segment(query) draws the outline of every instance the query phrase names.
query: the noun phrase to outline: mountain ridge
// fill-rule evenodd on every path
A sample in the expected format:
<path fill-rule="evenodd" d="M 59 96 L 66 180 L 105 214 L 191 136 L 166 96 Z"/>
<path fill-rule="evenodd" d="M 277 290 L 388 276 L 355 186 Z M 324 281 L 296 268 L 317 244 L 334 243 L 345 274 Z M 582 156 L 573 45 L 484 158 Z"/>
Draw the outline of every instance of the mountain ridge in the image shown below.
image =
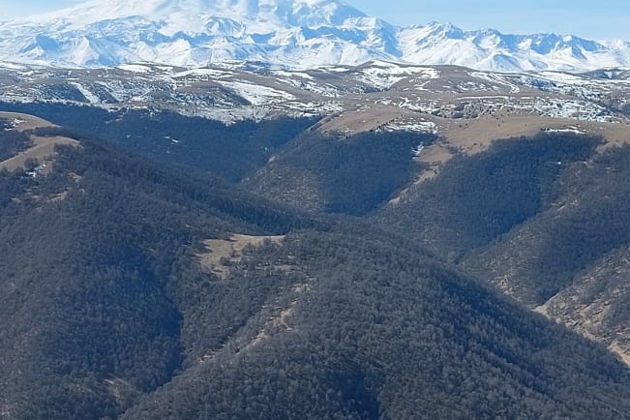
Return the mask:
<path fill-rule="evenodd" d="M 356 65 L 376 59 L 412 64 L 439 65 L 459 65 L 477 69 L 508 72 L 553 70 L 579 72 L 608 67 L 630 66 L 630 41 L 591 41 L 572 35 L 543 34 L 523 35 L 504 34 L 494 29 L 463 30 L 453 25 L 433 22 L 426 25 L 396 26 L 336 0 L 154 0 L 149 2 L 110 0 L 93 0 L 60 11 L 0 23 L 0 60 L 60 66 L 105 67 L 140 61 L 198 67 L 233 59 L 265 62 L 288 68 L 309 68 L 330 65 Z"/>
<path fill-rule="evenodd" d="M 0 273 L 0 317 L 6 321 L 0 331 L 0 413 L 6 419 L 180 419 L 184 418 L 323 419 L 453 418 L 628 419 L 630 411 L 630 378 L 627 368 L 605 349 L 522 308 L 405 236 L 388 232 L 369 220 L 308 214 L 262 198 L 242 188 L 186 165 L 174 166 L 128 152 L 106 140 L 95 140 L 27 114 L 0 114 L 0 160 L 27 149 L 33 136 L 50 141 L 62 135 L 79 142 L 80 147 L 58 147 L 48 173 L 32 163 L 0 173 Z M 210 149 L 227 152 L 240 142 L 224 127 L 223 135 L 204 137 Z M 179 138 L 193 137 L 204 122 L 187 118 Z M 255 135 L 262 143 L 277 136 L 260 126 Z M 151 121 L 172 124 L 171 116 L 154 114 Z M 129 115 L 139 128 L 147 126 L 145 117 Z M 221 146 L 219 139 L 224 136 L 233 140 Z"/>

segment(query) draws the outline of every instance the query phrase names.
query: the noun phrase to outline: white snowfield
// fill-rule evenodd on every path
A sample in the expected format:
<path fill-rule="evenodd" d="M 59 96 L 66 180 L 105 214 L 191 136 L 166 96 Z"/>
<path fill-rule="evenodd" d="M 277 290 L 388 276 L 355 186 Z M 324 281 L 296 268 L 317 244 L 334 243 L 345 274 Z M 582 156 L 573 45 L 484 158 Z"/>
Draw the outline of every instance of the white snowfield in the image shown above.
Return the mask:
<path fill-rule="evenodd" d="M 432 23 L 424 26 L 398 27 L 334 0 L 93 0 L 58 12 L 0 23 L 0 61 L 70 67 L 108 67 L 140 62 L 148 62 L 190 67 L 202 67 L 230 60 L 255 61 L 271 63 L 278 69 L 307 69 L 320 66 L 359 65 L 368 61 L 380 60 L 419 65 L 459 65 L 475 69 L 505 72 L 552 70 L 556 71 L 577 72 L 606 68 L 630 66 L 630 43 L 622 41 L 595 42 L 576 37 L 551 34 L 521 35 L 507 35 L 494 30 L 465 31 L 448 24 Z M 126 67 L 130 71 L 143 71 L 142 67 Z"/>

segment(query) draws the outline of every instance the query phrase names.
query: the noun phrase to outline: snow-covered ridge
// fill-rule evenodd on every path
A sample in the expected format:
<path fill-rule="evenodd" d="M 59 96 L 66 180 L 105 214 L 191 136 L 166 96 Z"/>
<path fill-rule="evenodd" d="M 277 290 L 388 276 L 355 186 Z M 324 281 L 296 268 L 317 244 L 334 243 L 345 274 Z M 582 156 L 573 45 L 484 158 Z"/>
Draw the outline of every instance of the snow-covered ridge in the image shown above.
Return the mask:
<path fill-rule="evenodd" d="M 303 69 L 319 66 L 358 65 L 371 60 L 382 60 L 421 65 L 459 65 L 477 69 L 509 72 L 554 70 L 574 72 L 594 70 L 605 67 L 630 67 L 630 42 L 595 42 L 576 37 L 550 34 L 522 35 L 509 35 L 493 30 L 465 31 L 449 24 L 432 23 L 424 26 L 396 27 L 335 0 L 93 0 L 57 12 L 0 23 L 0 61 L 72 67 L 95 67 L 112 66 L 141 61 L 173 65 L 201 67 L 230 60 L 254 61 L 273 64 L 276 68 Z"/>
<path fill-rule="evenodd" d="M 607 123 L 627 123 L 630 117 L 630 78 L 624 69 L 609 69 L 581 74 L 572 74 L 548 71 L 539 73 L 507 73 L 482 71 L 450 66 L 417 66 L 379 61 L 366 62 L 360 66 L 329 66 L 307 70 L 275 70 L 242 62 L 231 62 L 211 67 L 192 68 L 144 63 L 134 63 L 99 69 L 58 68 L 0 63 L 0 102 L 59 102 L 102 107 L 106 109 L 151 108 L 162 109 L 229 122 L 245 119 L 273 118 L 278 115 L 307 116 L 326 116 L 345 111 L 375 113 L 376 119 L 355 119 L 358 124 L 375 123 L 374 129 L 421 131 L 433 131 L 429 122 L 440 120 L 473 120 L 495 115 L 538 116 L 547 118 Z"/>

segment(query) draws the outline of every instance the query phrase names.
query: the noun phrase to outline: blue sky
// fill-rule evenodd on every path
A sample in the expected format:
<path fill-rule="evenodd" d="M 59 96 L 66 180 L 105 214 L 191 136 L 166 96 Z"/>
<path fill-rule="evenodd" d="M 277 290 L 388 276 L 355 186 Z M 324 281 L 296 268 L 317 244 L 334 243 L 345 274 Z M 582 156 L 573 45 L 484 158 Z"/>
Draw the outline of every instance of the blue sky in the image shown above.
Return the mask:
<path fill-rule="evenodd" d="M 506 32 L 526 33 L 543 32 L 569 33 L 595 39 L 621 39 L 630 40 L 630 0 L 472 0 L 345 0 L 346 2 L 371 15 L 377 16 L 396 24 L 423 24 L 431 21 L 450 22 L 465 29 L 474 29 L 490 27 Z M 79 0 L 0 0 L 0 14 L 2 18 L 20 16 L 59 8 L 81 1 Z"/>

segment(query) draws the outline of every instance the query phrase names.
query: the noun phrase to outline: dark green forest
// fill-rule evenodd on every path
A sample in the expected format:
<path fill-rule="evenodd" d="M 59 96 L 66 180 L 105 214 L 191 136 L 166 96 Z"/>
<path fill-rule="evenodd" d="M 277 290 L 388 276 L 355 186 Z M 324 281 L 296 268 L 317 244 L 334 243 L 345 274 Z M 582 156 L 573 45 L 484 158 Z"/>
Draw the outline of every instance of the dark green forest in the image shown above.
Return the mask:
<path fill-rule="evenodd" d="M 566 166 L 576 161 L 583 161 L 592 155 L 600 141 L 596 138 L 541 134 L 534 138 L 515 139 L 497 142 L 488 151 L 472 157 L 458 155 L 442 168 L 438 177 L 411 190 L 407 199 L 398 206 L 385 208 L 379 218 L 389 226 L 412 235 L 421 242 L 430 243 L 441 255 L 449 255 L 456 261 L 463 253 L 487 244 L 539 213 L 552 199 L 554 181 Z"/>
<path fill-rule="evenodd" d="M 510 269 L 516 297 L 528 304 L 541 304 L 570 284 L 577 275 L 606 255 L 630 244 L 630 168 L 630 147 L 625 146 L 608 150 L 595 156 L 587 162 L 577 162 L 566 167 L 550 187 L 549 204 L 540 212 L 496 243 L 480 248 L 467 257 L 464 263 L 468 270 L 494 282 Z M 521 251 L 514 250 L 516 245 Z"/>
<path fill-rule="evenodd" d="M 41 103 L 0 103 L 0 110 L 29 113 L 38 116 L 86 137 L 119 144 L 124 149 L 139 155 L 172 165 L 201 170 L 235 183 L 264 166 L 271 156 L 317 120 L 312 118 L 284 118 L 257 122 L 248 120 L 229 125 L 199 117 L 187 117 L 173 112 L 149 110 L 129 110 L 109 111 L 91 107 Z"/>
<path fill-rule="evenodd" d="M 323 135 L 309 130 L 318 120 L 312 118 L 267 120 L 259 122 L 245 121 L 226 126 L 222 123 L 201 118 L 186 117 L 173 112 L 126 110 L 111 112 L 95 108 L 54 104 L 0 104 L 0 109 L 34 114 L 64 127 L 63 129 L 45 130 L 50 135 L 69 131 L 87 137 L 115 143 L 127 151 L 187 170 L 192 168 L 220 177 L 231 183 L 239 183 L 258 195 L 302 209 L 321 212 L 361 216 L 375 210 L 411 181 L 419 166 L 412 158 L 416 147 L 429 144 L 436 139 L 431 134 L 377 132 L 349 136 Z"/>
<path fill-rule="evenodd" d="M 413 133 L 370 132 L 349 136 L 342 136 L 315 134 L 305 135 L 275 156 L 273 161 L 245 182 L 245 186 L 258 194 L 275 198 L 299 208 L 330 213 L 362 216 L 374 210 L 391 198 L 394 193 L 411 182 L 420 165 L 413 160 L 414 149 L 421 145 L 429 145 L 434 139 L 433 135 Z"/>
<path fill-rule="evenodd" d="M 27 148 L 31 142 L 28 136 L 20 132 L 13 130 L 8 121 L 2 120 L 0 118 L 0 131 L 2 134 L 2 140 L 0 143 L 0 161 L 6 160 L 14 156 L 21 151 Z"/>
<path fill-rule="evenodd" d="M 51 174 L 34 176 L 23 171 L 0 171 L 0 411 L 7 419 L 606 419 L 630 419 L 630 371 L 608 350 L 532 312 L 494 288 L 503 264 L 523 267 L 523 296 L 543 296 L 569 283 L 572 275 L 627 240 L 627 147 L 596 153 L 600 139 L 576 136 L 542 135 L 536 138 L 505 141 L 472 158 L 455 157 L 432 182 L 415 191 L 398 207 L 386 206 L 387 198 L 408 184 L 418 169 L 412 149 L 435 138 L 377 132 L 349 138 L 324 138 L 304 131 L 313 121 L 289 120 L 227 127 L 174 115 L 125 114 L 38 104 L 39 114 L 58 123 L 84 117 L 61 128 L 37 130 L 39 136 L 65 135 L 80 140 L 80 147 L 58 147 Z M 204 268 L 201 259 L 207 239 L 229 241 L 234 233 L 253 236 L 285 235 L 282 240 L 245 247 L 240 258 L 222 257 L 225 276 Z M 314 191 L 320 200 L 315 207 L 295 205 L 277 194 L 282 179 L 290 185 L 306 173 L 315 175 L 312 188 L 298 193 L 306 201 Z M 179 131 L 186 157 L 150 148 L 157 135 Z M 7 157 L 24 147 L 27 136 L 0 129 L 0 142 Z M 531 241 L 527 267 L 509 244 Z M 550 242 L 534 243 L 541 235 L 526 234 L 529 226 L 549 232 Z M 580 203 L 568 213 L 558 210 L 575 199 Z M 136 141 L 124 142 L 128 132 Z"/>
<path fill-rule="evenodd" d="M 233 289 L 235 296 L 257 288 L 260 281 L 275 285 L 268 310 L 263 304 L 261 316 L 252 317 L 229 342 L 209 358 L 190 362 L 190 368 L 152 396 L 143 399 L 122 417 L 131 419 L 180 418 L 322 419 L 437 418 L 623 418 L 628 409 L 609 398 L 624 392 L 627 372 L 611 359 L 600 366 L 601 349 L 582 347 L 584 343 L 576 336 L 496 296 L 476 282 L 411 248 L 373 237 L 331 233 L 307 232 L 292 234 L 282 246 L 261 249 L 235 270 L 227 283 L 213 287 Z M 274 325 L 273 319 L 287 312 L 285 308 L 292 308 L 280 324 Z M 288 265 L 292 268 L 288 273 L 272 269 Z M 259 340 L 260 331 L 267 331 L 269 336 Z M 257 267 L 263 270 L 252 277 L 251 270 Z M 605 386 L 599 382 L 605 378 L 614 379 Z"/>
<path fill-rule="evenodd" d="M 570 284 L 576 275 L 607 254 L 630 243 L 630 202 L 627 198 L 630 186 L 630 146 L 611 147 L 602 152 L 595 151 L 602 139 L 585 136 L 541 134 L 535 137 L 498 141 L 487 151 L 473 157 L 457 156 L 442 168 L 438 177 L 412 189 L 401 204 L 381 209 L 374 218 L 383 226 L 408 235 L 450 261 L 457 263 L 466 271 L 497 285 L 509 279 L 507 286 L 515 297 L 527 305 L 538 306 Z"/>

